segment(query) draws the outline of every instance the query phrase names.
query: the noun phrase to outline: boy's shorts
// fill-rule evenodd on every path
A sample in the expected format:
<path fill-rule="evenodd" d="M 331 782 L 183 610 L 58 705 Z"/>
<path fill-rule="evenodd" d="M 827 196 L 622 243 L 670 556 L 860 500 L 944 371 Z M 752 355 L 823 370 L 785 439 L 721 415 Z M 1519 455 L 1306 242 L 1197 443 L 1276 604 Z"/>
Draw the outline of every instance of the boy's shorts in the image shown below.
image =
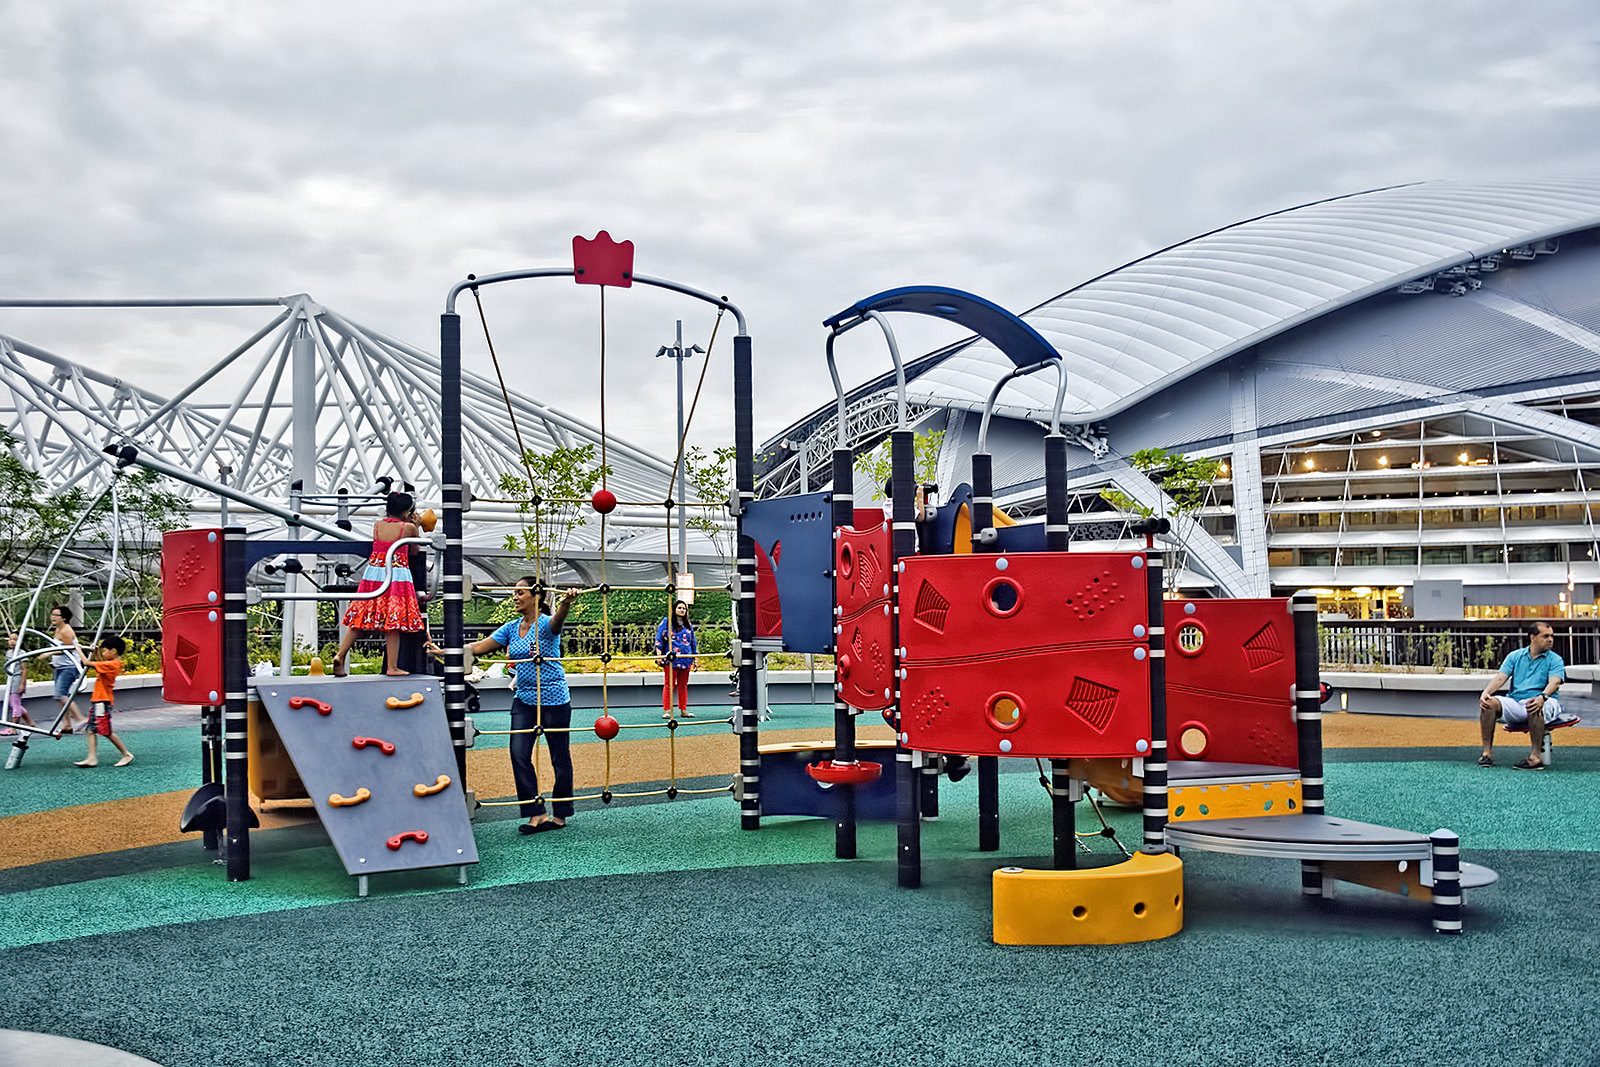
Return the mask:
<path fill-rule="evenodd" d="M 111 718 L 112 704 L 101 702 L 94 702 L 92 706 L 86 730 L 102 737 L 108 737 L 112 735 Z"/>
<path fill-rule="evenodd" d="M 54 674 L 54 694 L 57 699 L 64 699 L 72 695 L 82 672 L 74 666 L 56 667 Z"/>

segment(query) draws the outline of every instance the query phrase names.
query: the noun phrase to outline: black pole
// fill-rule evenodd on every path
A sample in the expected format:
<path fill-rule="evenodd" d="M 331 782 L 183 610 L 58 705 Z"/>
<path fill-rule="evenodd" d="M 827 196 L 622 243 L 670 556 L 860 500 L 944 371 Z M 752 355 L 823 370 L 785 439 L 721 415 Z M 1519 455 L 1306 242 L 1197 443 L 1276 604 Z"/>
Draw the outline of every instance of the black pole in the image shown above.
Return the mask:
<path fill-rule="evenodd" d="M 898 884 L 906 889 L 920 887 L 920 773 L 915 754 L 905 746 L 900 699 L 899 656 L 899 561 L 916 553 L 914 453 L 913 433 L 908 430 L 896 430 L 891 435 L 891 602 L 894 606 L 891 616 L 891 648 L 897 652 L 891 658 L 894 691 L 893 720 L 896 733 L 896 804 L 898 828 Z"/>
<path fill-rule="evenodd" d="M 980 536 L 993 525 L 992 490 L 992 457 L 987 453 L 974 453 L 971 458 L 971 474 L 972 491 L 971 516 L 972 551 L 976 553 L 993 552 L 999 547 L 992 539 L 986 541 Z M 999 849 L 999 756 L 979 755 L 978 763 L 979 851 L 995 851 Z"/>
<path fill-rule="evenodd" d="M 834 531 L 854 525 L 853 471 L 853 452 L 848 449 L 835 449 L 832 461 L 832 526 Z M 857 856 L 857 805 L 856 788 L 852 785 L 836 785 L 834 789 L 836 808 L 836 858 L 851 859 Z M 855 715 L 842 698 L 836 661 L 834 695 L 835 746 L 834 760 L 845 762 L 857 759 L 855 740 Z M 832 604 L 840 604 L 839 578 L 836 565 L 829 568 L 833 591 Z M 830 651 L 837 652 L 839 626 L 833 626 L 834 637 L 830 642 Z"/>
<path fill-rule="evenodd" d="M 1315 594 L 1300 591 L 1291 600 L 1296 677 L 1295 686 L 1295 709 L 1299 771 L 1301 776 L 1302 810 L 1305 814 L 1320 815 L 1324 813 L 1324 778 L 1321 737 L 1320 664 L 1317 637 L 1317 603 Z M 1305 897 L 1321 898 L 1323 878 L 1321 862 L 1302 861 L 1302 892 Z"/>
<path fill-rule="evenodd" d="M 746 509 L 754 499 L 753 450 L 753 369 L 751 337 L 741 334 L 734 338 L 734 394 L 737 506 L 736 512 L 738 593 L 737 620 L 738 637 L 737 664 L 739 699 L 738 719 L 740 770 L 742 778 L 741 829 L 754 830 L 760 827 L 760 770 L 757 701 L 757 675 L 753 641 L 756 630 L 755 592 L 756 576 L 755 541 L 743 531 Z"/>
<path fill-rule="evenodd" d="M 1150 695 L 1151 713 L 1149 751 L 1144 757 L 1143 792 L 1143 851 L 1150 853 L 1167 852 L 1164 831 L 1168 819 L 1167 742 L 1164 611 L 1164 560 L 1161 552 L 1150 548 L 1143 555 L 1146 564 L 1149 631 Z"/>
<path fill-rule="evenodd" d="M 1075 803 L 1078 797 L 1074 782 L 1068 770 L 1069 765 L 1067 760 L 1051 759 L 1050 764 L 1049 792 L 1051 797 L 1053 854 L 1053 867 L 1059 870 L 1071 870 L 1076 868 Z"/>
<path fill-rule="evenodd" d="M 246 529 L 240 526 L 229 526 L 223 530 L 223 659 L 225 780 L 226 868 L 228 882 L 250 879 L 250 859 L 248 785 L 248 711 L 249 693 L 246 668 L 248 658 L 245 583 Z"/>
<path fill-rule="evenodd" d="M 206 705 L 201 708 L 201 781 L 203 785 L 217 782 L 221 776 L 222 753 L 221 734 L 221 707 L 216 705 Z M 209 825 L 203 829 L 202 838 L 203 847 L 209 851 L 217 850 L 222 840 L 217 827 Z"/>
<path fill-rule="evenodd" d="M 462 417 L 460 317 L 452 312 L 441 315 L 441 472 L 445 542 L 442 579 L 445 668 L 444 685 L 445 710 L 461 782 L 466 786 L 467 742 L 465 734 L 466 699 L 464 625 L 463 482 L 461 436 Z"/>
<path fill-rule="evenodd" d="M 1060 434 L 1050 434 L 1045 437 L 1045 489 L 1047 550 L 1052 551 L 1067 551 L 1070 547 L 1070 526 L 1068 520 L 1069 507 L 1067 489 L 1067 438 Z"/>

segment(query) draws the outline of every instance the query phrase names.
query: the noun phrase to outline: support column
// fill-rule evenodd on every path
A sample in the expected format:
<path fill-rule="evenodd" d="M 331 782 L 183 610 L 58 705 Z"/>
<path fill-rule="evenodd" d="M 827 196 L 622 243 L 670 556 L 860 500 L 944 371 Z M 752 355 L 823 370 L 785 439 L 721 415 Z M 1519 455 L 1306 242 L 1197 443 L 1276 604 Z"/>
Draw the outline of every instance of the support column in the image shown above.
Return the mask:
<path fill-rule="evenodd" d="M 1150 749 L 1144 758 L 1143 791 L 1143 843 L 1140 850 L 1150 853 L 1167 852 L 1164 831 L 1168 816 L 1167 746 L 1164 609 L 1164 558 L 1158 550 L 1148 549 L 1144 555 L 1146 564 L 1151 700 Z"/>
<path fill-rule="evenodd" d="M 853 480 L 853 452 L 848 449 L 835 449 L 832 460 L 831 524 L 836 542 L 840 528 L 854 526 Z M 836 810 L 836 858 L 851 859 L 857 856 L 857 799 L 855 785 L 842 784 L 834 787 Z M 855 714 L 843 700 L 836 658 L 833 690 L 835 761 L 847 762 L 857 759 L 855 739 Z M 832 583 L 835 618 L 839 601 L 839 580 L 835 563 L 830 563 L 829 575 Z M 840 626 L 834 622 L 829 648 L 836 656 Z M 838 560 L 836 548 L 832 560 Z"/>
<path fill-rule="evenodd" d="M 753 641 L 756 630 L 756 567 L 755 542 L 743 529 L 746 509 L 754 499 L 753 450 L 753 367 L 751 338 L 742 334 L 734 338 L 734 391 L 737 507 L 736 511 L 738 596 L 737 605 L 737 666 L 739 697 L 737 720 L 742 788 L 741 829 L 758 830 L 760 823 L 760 773 L 756 674 Z"/>
<path fill-rule="evenodd" d="M 467 741 L 465 727 L 467 694 L 465 677 L 463 511 L 465 497 L 462 470 L 461 429 L 462 425 L 460 317 L 452 312 L 441 315 L 441 467 L 443 527 L 445 538 L 441 584 L 443 600 L 444 697 L 446 717 L 461 783 L 466 786 Z"/>
<path fill-rule="evenodd" d="M 239 526 L 229 526 L 223 531 L 223 658 L 225 782 L 226 868 L 228 881 L 244 881 L 250 878 L 250 859 L 248 785 L 248 716 L 247 635 L 245 583 L 246 529 Z"/>
<path fill-rule="evenodd" d="M 1324 776 L 1322 756 L 1321 723 L 1320 662 L 1317 638 L 1317 605 L 1315 594 L 1300 592 L 1291 599 L 1290 608 L 1292 621 L 1296 676 L 1294 696 L 1298 759 L 1302 788 L 1302 812 L 1311 815 L 1324 814 Z M 1323 894 L 1322 863 L 1314 861 L 1302 861 L 1302 892 L 1304 896 L 1320 898 Z"/>
<path fill-rule="evenodd" d="M 986 453 L 974 453 L 971 458 L 972 509 L 971 513 L 972 549 L 974 553 L 993 552 L 997 547 L 993 540 L 983 541 L 982 534 L 993 526 L 992 487 L 992 457 Z M 977 759 L 979 828 L 979 851 L 998 851 L 1000 842 L 998 784 L 999 780 L 998 756 L 980 755 Z"/>
<path fill-rule="evenodd" d="M 896 733 L 896 806 L 898 827 L 897 882 L 903 889 L 920 887 L 920 775 L 916 754 L 905 747 L 906 736 L 902 720 L 900 662 L 899 588 L 900 576 L 899 561 L 916 553 L 914 450 L 913 432 L 902 429 L 891 433 L 891 489 L 892 503 L 891 526 L 891 639 L 894 695 L 893 720 Z"/>

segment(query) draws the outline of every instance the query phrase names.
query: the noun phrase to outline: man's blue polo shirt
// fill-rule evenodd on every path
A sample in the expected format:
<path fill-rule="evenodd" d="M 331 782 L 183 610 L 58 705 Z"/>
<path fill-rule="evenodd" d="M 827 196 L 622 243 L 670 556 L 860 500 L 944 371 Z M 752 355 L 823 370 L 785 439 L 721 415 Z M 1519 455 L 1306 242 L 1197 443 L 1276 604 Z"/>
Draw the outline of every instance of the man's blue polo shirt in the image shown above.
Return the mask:
<path fill-rule="evenodd" d="M 1510 698 L 1520 701 L 1528 699 L 1543 692 L 1551 675 L 1564 680 L 1564 661 L 1552 650 L 1535 659 L 1531 656 L 1528 647 L 1522 647 L 1508 655 L 1499 670 L 1510 677 Z"/>

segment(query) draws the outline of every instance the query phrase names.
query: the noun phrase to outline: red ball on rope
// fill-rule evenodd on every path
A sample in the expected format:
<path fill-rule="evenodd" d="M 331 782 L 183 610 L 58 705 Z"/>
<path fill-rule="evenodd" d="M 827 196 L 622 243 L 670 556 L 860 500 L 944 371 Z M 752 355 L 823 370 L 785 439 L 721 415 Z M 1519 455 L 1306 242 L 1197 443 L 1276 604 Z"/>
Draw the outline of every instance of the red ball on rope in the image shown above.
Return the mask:
<path fill-rule="evenodd" d="M 616 508 L 618 502 L 614 493 L 606 489 L 601 489 L 594 492 L 592 499 L 592 505 L 599 514 L 608 514 Z"/>
<path fill-rule="evenodd" d="M 594 731 L 601 740 L 611 740 L 619 734 L 620 724 L 617 719 L 609 715 L 604 715 L 596 720 L 594 724 Z"/>

